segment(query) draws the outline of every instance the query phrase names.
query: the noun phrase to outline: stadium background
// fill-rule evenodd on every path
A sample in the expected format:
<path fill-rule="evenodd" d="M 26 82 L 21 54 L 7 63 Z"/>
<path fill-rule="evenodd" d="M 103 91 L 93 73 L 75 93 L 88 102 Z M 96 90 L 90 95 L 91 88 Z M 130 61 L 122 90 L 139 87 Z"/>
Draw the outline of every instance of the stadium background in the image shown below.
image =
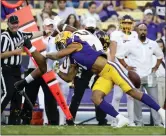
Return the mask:
<path fill-rule="evenodd" d="M 119 9 L 119 8 L 115 6 L 112 7 L 115 12 L 117 12 L 118 16 L 118 19 L 124 15 L 128 14 L 129 15 L 133 17 L 135 21 L 135 23 L 137 23 L 143 20 L 144 12 L 145 9 L 147 8 L 151 8 L 153 7 L 149 6 L 152 1 L 153 3 L 153 0 L 143 1 L 130 1 L 124 0 L 123 3 L 124 4 L 122 9 Z M 83 121 L 89 119 L 93 119 L 91 118 L 95 117 L 94 106 L 90 99 L 91 94 L 91 90 L 89 89 L 87 89 L 81 102 L 81 104 L 79 108 L 79 111 L 76 118 L 76 123 L 79 123 Z M 32 13 L 34 17 L 36 20 L 37 22 L 36 15 L 39 13 L 41 13 L 43 6 L 42 2 L 44 3 L 44 1 L 39 1 L 28 0 L 29 5 L 30 3 Z M 115 25 L 117 28 L 118 30 L 119 25 L 118 20 L 110 17 L 110 18 L 101 22 L 101 29 L 102 29 L 107 32 L 108 28 L 109 30 L 109 25 Z M 150 111 L 148 107 L 143 106 L 143 111 L 144 123 L 146 124 L 150 124 L 151 122 L 151 120 Z M 126 96 L 124 95 L 121 101 L 120 110 L 121 113 L 125 115 L 127 115 Z M 22 72 L 25 72 L 27 69 L 28 64 L 29 60 L 29 56 L 26 55 L 26 53 L 23 53 L 23 59 L 22 68 Z M 86 8 L 75 8 L 75 11 L 79 18 L 84 14 L 88 12 L 88 9 Z M 1 30 L 5 30 L 7 27 L 6 19 L 1 19 Z M 112 99 L 112 91 L 105 99 L 111 103 Z M 73 89 L 71 87 L 70 92 L 68 99 L 68 103 L 69 105 L 72 95 Z M 93 120 L 87 122 L 84 124 L 97 124 L 97 122 L 94 118 Z M 58 10 L 57 5 L 55 0 L 53 11 L 57 13 L 58 13 Z M 5 113 L 6 117 L 8 116 L 8 108 L 7 106 Z M 110 122 L 111 118 L 107 116 L 108 122 L 109 120 Z M 42 109 L 40 109 L 36 108 L 36 110 L 42 111 Z M 26 1 L 24 4 L 25 7 L 26 3 Z"/>

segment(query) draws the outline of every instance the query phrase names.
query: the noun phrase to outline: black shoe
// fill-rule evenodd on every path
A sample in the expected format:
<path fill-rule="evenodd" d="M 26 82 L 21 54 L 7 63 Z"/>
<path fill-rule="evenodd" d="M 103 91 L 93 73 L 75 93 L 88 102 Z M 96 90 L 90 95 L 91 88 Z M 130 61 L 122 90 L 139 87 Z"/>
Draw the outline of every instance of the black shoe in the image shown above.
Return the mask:
<path fill-rule="evenodd" d="M 22 120 L 22 125 L 30 125 L 30 124 L 32 117 L 32 113 L 33 112 L 29 111 L 22 110 L 19 115 L 20 117 L 23 121 Z"/>
<path fill-rule="evenodd" d="M 66 120 L 67 125 L 72 126 L 76 125 L 75 124 L 73 120 Z"/>
<path fill-rule="evenodd" d="M 98 124 L 99 126 L 108 125 L 107 122 L 106 118 L 105 120 L 99 121 Z"/>
<path fill-rule="evenodd" d="M 57 121 L 49 121 L 49 125 L 59 125 L 59 120 Z"/>

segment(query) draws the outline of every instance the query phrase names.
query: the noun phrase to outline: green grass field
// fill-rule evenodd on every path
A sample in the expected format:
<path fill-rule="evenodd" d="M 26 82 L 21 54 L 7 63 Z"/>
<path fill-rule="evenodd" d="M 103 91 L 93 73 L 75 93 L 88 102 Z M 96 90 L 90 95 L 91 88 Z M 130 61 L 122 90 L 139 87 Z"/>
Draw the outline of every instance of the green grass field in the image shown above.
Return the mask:
<path fill-rule="evenodd" d="M 120 134 L 127 135 L 143 135 L 141 134 L 148 135 L 164 135 L 166 134 L 166 130 L 164 128 L 158 127 L 131 127 L 117 128 L 113 128 L 110 126 L 91 126 L 87 125 L 89 126 L 1 126 L 1 134 L 4 135 L 43 135 L 63 135 L 61 134 L 66 135 L 72 134 L 79 135 L 83 134 L 86 135 L 101 135 L 99 134 L 112 135 Z"/>

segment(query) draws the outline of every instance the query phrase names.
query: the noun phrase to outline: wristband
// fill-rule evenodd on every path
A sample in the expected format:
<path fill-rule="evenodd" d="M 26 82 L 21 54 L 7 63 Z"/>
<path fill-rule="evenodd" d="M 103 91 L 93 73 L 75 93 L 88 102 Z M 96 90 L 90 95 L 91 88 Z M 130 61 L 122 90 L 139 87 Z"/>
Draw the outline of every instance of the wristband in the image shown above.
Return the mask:
<path fill-rule="evenodd" d="M 33 46 L 29 49 L 30 53 L 31 53 L 35 51 L 37 49 Z"/>
<path fill-rule="evenodd" d="M 34 81 L 34 79 L 30 73 L 25 79 L 27 83 L 29 83 L 33 81 Z"/>

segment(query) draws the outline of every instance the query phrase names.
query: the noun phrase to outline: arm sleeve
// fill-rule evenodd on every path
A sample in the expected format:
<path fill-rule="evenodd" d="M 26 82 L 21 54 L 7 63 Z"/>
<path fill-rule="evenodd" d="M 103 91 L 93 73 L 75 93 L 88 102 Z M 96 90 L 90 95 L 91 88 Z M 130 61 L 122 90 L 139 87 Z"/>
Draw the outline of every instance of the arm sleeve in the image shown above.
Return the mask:
<path fill-rule="evenodd" d="M 154 51 L 154 55 L 158 58 L 156 59 L 161 59 L 165 56 L 164 55 L 162 51 L 158 45 L 157 42 L 154 41 L 154 47 L 155 45 Z"/>
<path fill-rule="evenodd" d="M 21 31 L 22 35 L 24 36 L 28 36 L 28 38 L 32 39 L 33 34 L 31 33 L 33 32 L 25 32 Z"/>
<path fill-rule="evenodd" d="M 8 50 L 9 46 L 10 43 L 8 38 L 6 37 L 8 36 L 1 35 L 1 53 L 3 53 Z"/>

